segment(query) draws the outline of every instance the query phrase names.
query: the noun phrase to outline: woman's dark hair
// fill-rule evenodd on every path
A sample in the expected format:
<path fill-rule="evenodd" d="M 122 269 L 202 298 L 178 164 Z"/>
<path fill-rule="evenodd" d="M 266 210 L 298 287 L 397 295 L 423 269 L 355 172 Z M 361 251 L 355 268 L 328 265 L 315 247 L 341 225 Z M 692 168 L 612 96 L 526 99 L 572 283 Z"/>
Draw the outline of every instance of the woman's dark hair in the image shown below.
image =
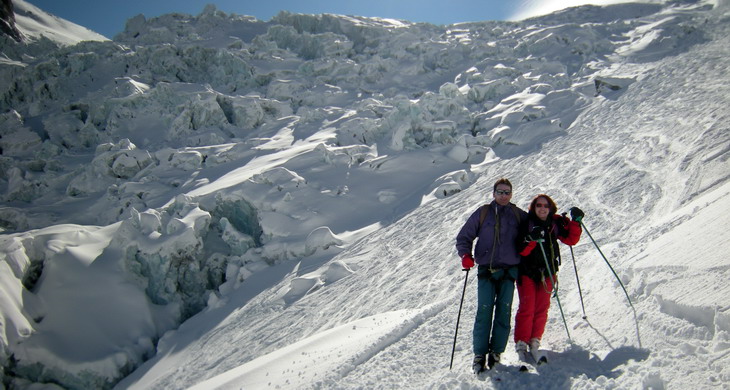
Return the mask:
<path fill-rule="evenodd" d="M 547 200 L 549 207 L 549 211 L 548 220 L 555 214 L 557 213 L 557 206 L 555 202 L 548 195 L 544 194 L 539 194 L 534 197 L 530 204 L 528 213 L 532 216 L 536 216 L 535 209 L 535 205 L 539 198 L 543 198 Z"/>
<path fill-rule="evenodd" d="M 512 185 L 510 181 L 508 179 L 504 178 L 499 178 L 494 184 L 493 188 L 493 192 L 496 191 L 498 185 L 501 184 L 507 185 L 511 188 L 509 189 L 512 190 Z"/>

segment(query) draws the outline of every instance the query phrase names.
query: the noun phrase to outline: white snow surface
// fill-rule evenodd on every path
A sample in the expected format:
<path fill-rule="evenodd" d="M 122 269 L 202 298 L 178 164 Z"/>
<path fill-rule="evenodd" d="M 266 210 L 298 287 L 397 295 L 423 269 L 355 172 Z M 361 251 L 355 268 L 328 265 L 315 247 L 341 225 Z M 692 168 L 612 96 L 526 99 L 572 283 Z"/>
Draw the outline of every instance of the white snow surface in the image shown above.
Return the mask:
<path fill-rule="evenodd" d="M 50 14 L 35 6 L 23 0 L 13 0 L 16 25 L 19 30 L 27 39 L 37 40 L 43 37 L 64 46 L 76 44 L 82 41 L 105 41 L 109 39 L 102 35 L 69 21 Z"/>
<path fill-rule="evenodd" d="M 441 26 L 351 16 L 280 13 L 268 23 L 206 7 L 198 16 L 176 14 L 133 18 L 114 40 L 30 40 L 20 44 L 4 39 L 0 64 L 0 337 L 1 389 L 229 389 L 467 389 L 498 388 L 591 389 L 730 389 L 730 124 L 730 7 L 727 1 L 696 0 L 577 7 L 518 22 L 483 22 Z M 491 197 L 492 182 L 506 176 L 514 185 L 514 202 L 525 209 L 535 194 L 550 193 L 563 212 L 576 205 L 587 212 L 580 244 L 562 248 L 560 299 L 567 328 L 554 299 L 542 348 L 552 363 L 521 374 L 512 341 L 495 371 L 477 377 L 469 371 L 476 284 L 474 273 L 463 273 L 454 247 L 456 233 L 469 215 Z M 70 35 L 67 22 L 36 10 L 36 22 L 57 37 Z M 452 369 L 450 363 L 462 291 L 464 300 Z"/>

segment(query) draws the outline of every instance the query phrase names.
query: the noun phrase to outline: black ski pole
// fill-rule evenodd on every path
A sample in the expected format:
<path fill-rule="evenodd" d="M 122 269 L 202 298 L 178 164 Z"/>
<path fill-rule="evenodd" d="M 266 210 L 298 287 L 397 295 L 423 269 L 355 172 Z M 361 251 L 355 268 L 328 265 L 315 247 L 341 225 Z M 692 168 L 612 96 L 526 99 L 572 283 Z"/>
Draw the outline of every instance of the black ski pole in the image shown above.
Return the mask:
<path fill-rule="evenodd" d="M 619 277 L 605 256 L 585 225 L 580 220 L 580 223 L 583 229 L 588 235 L 591 240 L 601 256 L 606 263 L 621 286 L 631 308 L 632 309 L 636 325 L 637 337 L 640 349 L 642 345 L 639 332 L 639 326 L 636 311 L 632 303 L 628 293 L 624 285 Z"/>
<path fill-rule="evenodd" d="M 583 320 L 587 319 L 587 316 L 585 310 L 583 297 L 580 282 L 575 258 L 573 248 L 572 246 L 569 246 L 570 249 L 575 272 L 580 299 L 583 315 Z"/>
<path fill-rule="evenodd" d="M 555 292 L 554 296 L 556 297 L 557 301 L 564 324 L 569 341 L 572 345 L 572 340 L 570 335 L 568 326 L 566 321 L 561 303 L 558 294 L 557 286 L 555 282 L 551 268 L 547 259 L 546 253 L 543 246 L 544 239 L 538 239 L 537 241 L 540 247 L 550 278 L 553 288 Z"/>
<path fill-rule="evenodd" d="M 455 352 L 456 345 L 459 326 L 460 316 L 462 309 L 465 292 L 467 284 L 468 275 L 470 270 L 468 269 L 464 269 L 465 273 L 466 271 L 464 285 L 458 312 L 455 332 L 452 350 L 450 366 L 450 371 L 453 366 L 453 360 Z"/>

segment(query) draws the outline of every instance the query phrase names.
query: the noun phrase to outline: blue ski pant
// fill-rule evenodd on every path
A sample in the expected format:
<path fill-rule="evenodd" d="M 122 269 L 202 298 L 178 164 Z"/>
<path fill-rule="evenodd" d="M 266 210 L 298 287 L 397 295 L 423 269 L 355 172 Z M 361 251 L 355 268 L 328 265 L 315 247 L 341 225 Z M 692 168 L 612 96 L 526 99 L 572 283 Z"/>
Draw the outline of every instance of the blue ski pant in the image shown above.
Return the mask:
<path fill-rule="evenodd" d="M 509 339 L 512 303 L 514 294 L 514 285 L 517 274 L 516 267 L 506 270 L 501 270 L 491 273 L 480 266 L 478 284 L 476 316 L 473 331 L 473 350 L 475 355 L 485 355 L 491 352 L 500 354 L 504 352 Z"/>

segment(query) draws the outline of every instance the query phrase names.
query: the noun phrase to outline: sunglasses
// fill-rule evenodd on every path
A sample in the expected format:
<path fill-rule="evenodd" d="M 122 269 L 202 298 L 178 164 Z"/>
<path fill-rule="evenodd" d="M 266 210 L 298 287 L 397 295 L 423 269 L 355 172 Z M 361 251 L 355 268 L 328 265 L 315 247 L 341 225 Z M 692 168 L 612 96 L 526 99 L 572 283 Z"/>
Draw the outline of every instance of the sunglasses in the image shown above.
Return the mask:
<path fill-rule="evenodd" d="M 540 203 L 536 203 L 535 206 L 537 208 L 549 208 L 549 205 L 547 204 Z"/>
<path fill-rule="evenodd" d="M 495 190 L 495 193 L 498 195 L 511 195 L 511 191 L 509 190 Z"/>

